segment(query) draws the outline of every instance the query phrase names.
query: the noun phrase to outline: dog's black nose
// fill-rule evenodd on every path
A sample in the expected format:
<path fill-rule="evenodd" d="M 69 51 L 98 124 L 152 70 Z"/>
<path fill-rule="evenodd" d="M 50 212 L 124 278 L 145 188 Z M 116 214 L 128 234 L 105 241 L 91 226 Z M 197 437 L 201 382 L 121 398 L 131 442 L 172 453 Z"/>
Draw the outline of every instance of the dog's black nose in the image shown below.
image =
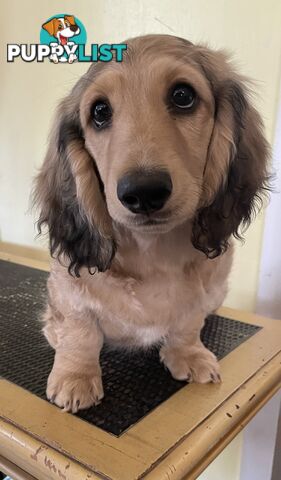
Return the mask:
<path fill-rule="evenodd" d="M 124 176 L 118 181 L 117 190 L 117 195 L 122 204 L 133 213 L 150 213 L 162 209 L 172 192 L 172 182 L 168 173 L 163 171 L 154 172 L 135 171 Z"/>
<path fill-rule="evenodd" d="M 78 26 L 76 25 L 71 25 L 70 28 L 71 31 L 76 32 L 78 28 Z"/>

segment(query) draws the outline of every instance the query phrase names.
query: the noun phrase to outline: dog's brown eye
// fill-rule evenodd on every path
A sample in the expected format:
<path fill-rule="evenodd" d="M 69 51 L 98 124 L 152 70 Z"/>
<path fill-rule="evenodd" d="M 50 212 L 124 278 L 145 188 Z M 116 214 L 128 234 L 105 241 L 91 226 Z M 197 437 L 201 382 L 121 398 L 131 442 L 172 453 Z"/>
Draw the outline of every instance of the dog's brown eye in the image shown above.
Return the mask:
<path fill-rule="evenodd" d="M 100 129 L 109 125 L 112 115 L 112 111 L 110 106 L 106 101 L 102 100 L 96 102 L 92 105 L 91 112 L 91 117 L 93 121 L 95 126 Z"/>
<path fill-rule="evenodd" d="M 172 104 L 178 108 L 183 109 L 191 109 L 194 107 L 196 99 L 196 93 L 194 89 L 190 85 L 186 84 L 179 84 L 172 88 L 171 97 Z"/>

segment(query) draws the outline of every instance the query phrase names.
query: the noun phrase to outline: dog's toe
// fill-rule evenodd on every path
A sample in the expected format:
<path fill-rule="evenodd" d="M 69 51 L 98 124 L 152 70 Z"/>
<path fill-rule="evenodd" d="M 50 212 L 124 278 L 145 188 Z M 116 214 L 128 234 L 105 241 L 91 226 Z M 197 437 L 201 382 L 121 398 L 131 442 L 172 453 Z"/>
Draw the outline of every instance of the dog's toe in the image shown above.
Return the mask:
<path fill-rule="evenodd" d="M 48 380 L 47 393 L 47 398 L 61 408 L 66 412 L 76 413 L 80 410 L 89 408 L 94 405 L 96 405 L 100 402 L 104 395 L 101 376 L 89 376 L 74 374 L 60 374 L 51 372 Z"/>
<path fill-rule="evenodd" d="M 198 383 L 221 383 L 221 378 L 219 372 L 219 365 L 215 355 L 208 350 L 203 346 L 186 348 L 185 350 L 172 348 L 165 346 L 160 350 L 160 359 L 167 367 L 174 378 L 178 380 L 186 381 L 189 383 L 193 382 Z"/>

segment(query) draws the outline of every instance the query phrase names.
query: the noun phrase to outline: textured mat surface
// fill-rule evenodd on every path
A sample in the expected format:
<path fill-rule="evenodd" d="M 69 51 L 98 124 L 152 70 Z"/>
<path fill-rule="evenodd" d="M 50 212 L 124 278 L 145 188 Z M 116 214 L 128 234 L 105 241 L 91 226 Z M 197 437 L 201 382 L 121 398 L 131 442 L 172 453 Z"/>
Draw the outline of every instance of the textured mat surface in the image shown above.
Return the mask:
<path fill-rule="evenodd" d="M 48 375 L 51 369 L 54 355 L 40 331 L 39 315 L 46 300 L 46 281 L 48 273 L 0 260 L 0 376 L 26 389 L 40 397 L 45 399 L 45 389 Z M 105 393 L 105 398 L 99 406 L 80 412 L 78 416 L 91 423 L 103 429 L 116 435 L 120 434 L 185 385 L 185 383 L 173 380 L 170 375 L 159 362 L 157 349 L 144 353 L 126 354 L 122 351 L 108 351 L 104 349 L 101 356 L 101 360 Z M 202 334 L 202 339 L 205 345 L 217 355 L 219 360 L 255 333 L 260 328 L 248 324 L 217 316 L 212 315 L 207 318 Z"/>

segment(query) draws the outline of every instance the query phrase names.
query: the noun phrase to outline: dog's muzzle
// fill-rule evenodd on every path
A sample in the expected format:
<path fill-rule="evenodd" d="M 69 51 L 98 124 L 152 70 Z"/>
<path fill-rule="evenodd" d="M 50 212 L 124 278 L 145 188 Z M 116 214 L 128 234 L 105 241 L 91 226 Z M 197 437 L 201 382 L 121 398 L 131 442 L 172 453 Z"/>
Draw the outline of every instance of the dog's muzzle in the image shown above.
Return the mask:
<path fill-rule="evenodd" d="M 143 171 L 135 171 L 127 174 L 118 181 L 117 190 L 117 196 L 121 203 L 130 211 L 137 214 L 149 214 L 162 209 L 170 196 L 172 191 L 172 182 L 169 174 L 164 171 L 149 171 L 147 172 Z"/>

